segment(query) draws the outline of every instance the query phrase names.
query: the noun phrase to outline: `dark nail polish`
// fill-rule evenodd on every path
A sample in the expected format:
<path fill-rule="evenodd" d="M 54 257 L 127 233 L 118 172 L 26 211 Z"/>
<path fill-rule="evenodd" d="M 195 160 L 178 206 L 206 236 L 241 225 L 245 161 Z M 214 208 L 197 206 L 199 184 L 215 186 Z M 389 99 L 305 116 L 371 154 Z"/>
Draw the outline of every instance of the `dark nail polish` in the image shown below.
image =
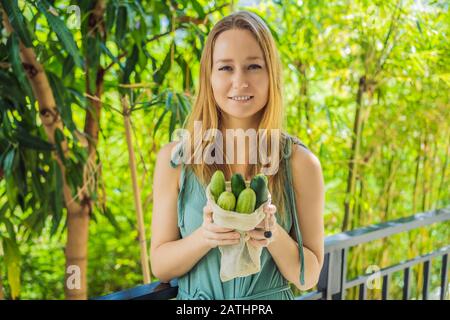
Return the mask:
<path fill-rule="evenodd" d="M 265 231 L 264 234 L 265 238 L 271 238 L 272 234 L 272 232 L 270 231 Z"/>

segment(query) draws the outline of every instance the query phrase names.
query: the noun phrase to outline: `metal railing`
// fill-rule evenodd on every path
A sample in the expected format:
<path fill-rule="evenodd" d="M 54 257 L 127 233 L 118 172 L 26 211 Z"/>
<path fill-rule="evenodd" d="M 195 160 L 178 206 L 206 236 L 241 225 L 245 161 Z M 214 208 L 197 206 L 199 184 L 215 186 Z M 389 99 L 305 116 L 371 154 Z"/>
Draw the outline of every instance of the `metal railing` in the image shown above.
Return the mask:
<path fill-rule="evenodd" d="M 315 300 L 324 299 L 328 300 L 345 299 L 346 290 L 359 286 L 359 299 L 365 299 L 367 295 L 367 282 L 374 274 L 365 274 L 350 280 L 347 279 L 347 258 L 349 249 L 355 246 L 388 237 L 397 234 L 433 224 L 450 220 L 450 208 L 446 208 L 418 214 L 408 217 L 373 225 L 326 237 L 325 242 L 325 257 L 316 291 L 297 296 L 296 300 Z M 389 283 L 391 274 L 400 271 L 404 271 L 403 299 L 408 299 L 410 295 L 411 275 L 411 268 L 423 262 L 423 277 L 422 298 L 425 300 L 429 298 L 431 267 L 431 260 L 441 257 L 441 272 L 440 299 L 444 300 L 446 296 L 448 279 L 448 258 L 450 251 L 450 245 L 427 254 L 381 269 L 378 274 L 383 279 L 382 290 L 382 299 L 388 299 Z M 94 299 L 108 300 L 125 299 L 147 300 L 156 299 L 164 300 L 176 298 L 178 287 L 176 278 L 168 283 L 156 282 L 103 296 Z"/>

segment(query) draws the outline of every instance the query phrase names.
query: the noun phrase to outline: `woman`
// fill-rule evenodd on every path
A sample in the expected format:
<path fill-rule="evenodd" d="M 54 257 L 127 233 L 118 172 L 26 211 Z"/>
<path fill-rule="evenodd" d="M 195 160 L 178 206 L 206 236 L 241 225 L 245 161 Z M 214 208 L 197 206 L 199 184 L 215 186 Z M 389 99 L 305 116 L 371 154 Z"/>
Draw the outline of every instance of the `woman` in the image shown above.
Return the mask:
<path fill-rule="evenodd" d="M 212 212 L 206 200 L 205 188 L 214 172 L 219 169 L 223 171 L 227 180 L 235 173 L 241 173 L 246 180 L 265 170 L 262 163 L 250 163 L 249 159 L 254 153 L 249 148 L 237 149 L 233 140 L 234 154 L 245 155 L 245 162 L 236 164 L 228 159 L 222 163 L 198 162 L 191 161 L 199 151 L 204 150 L 207 141 L 184 143 L 171 142 L 163 147 L 158 154 L 154 177 L 154 203 L 152 220 L 151 263 L 154 275 L 164 282 L 178 277 L 178 299 L 294 299 L 289 282 L 301 290 L 307 290 L 317 284 L 323 261 L 323 224 L 324 192 L 322 172 L 319 160 L 296 138 L 282 132 L 281 139 L 270 139 L 270 159 L 278 159 L 276 172 L 267 173 L 273 203 L 264 207 L 268 218 L 250 232 L 250 245 L 263 247 L 261 257 L 261 271 L 252 275 L 221 282 L 219 274 L 220 266 L 220 252 L 218 247 L 239 244 L 239 232 L 217 226 L 212 219 Z M 219 137 L 224 138 L 228 147 L 231 138 L 225 134 L 225 129 L 266 129 L 275 131 L 283 128 L 282 83 L 281 66 L 274 41 L 268 28 L 260 17 L 250 12 L 240 11 L 225 17 L 215 25 L 209 35 L 202 54 L 198 95 L 186 123 L 186 128 L 192 138 L 196 134 L 195 130 L 217 129 L 222 135 L 212 135 L 215 147 Z M 174 154 L 182 155 L 186 153 L 191 154 L 190 162 L 179 164 L 174 161 Z M 226 148 L 216 148 L 214 152 L 228 155 Z M 268 227 L 272 234 L 268 233 L 264 234 Z"/>

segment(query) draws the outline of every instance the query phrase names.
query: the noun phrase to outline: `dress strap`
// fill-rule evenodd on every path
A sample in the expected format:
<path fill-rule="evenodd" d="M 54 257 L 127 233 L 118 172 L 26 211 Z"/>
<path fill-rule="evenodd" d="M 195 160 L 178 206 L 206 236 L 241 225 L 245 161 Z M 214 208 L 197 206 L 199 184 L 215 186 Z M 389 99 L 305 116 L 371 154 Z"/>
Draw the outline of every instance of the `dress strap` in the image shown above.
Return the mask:
<path fill-rule="evenodd" d="M 292 145 L 293 143 L 303 145 L 306 149 L 306 146 L 302 143 L 298 139 L 294 137 L 288 136 L 286 143 L 284 155 L 288 155 L 285 157 L 286 179 L 285 185 L 288 195 L 288 200 L 292 214 L 292 218 L 297 239 L 298 243 L 300 260 L 300 284 L 304 286 L 304 275 L 305 271 L 304 264 L 304 257 L 302 236 L 301 235 L 295 201 L 295 196 L 292 175 L 291 161 Z"/>
<path fill-rule="evenodd" d="M 182 160 L 183 160 L 183 145 L 182 141 L 179 141 L 174 147 L 171 154 L 170 165 L 173 167 L 171 168 L 175 168 L 180 164 L 184 164 Z"/>
<path fill-rule="evenodd" d="M 293 144 L 296 144 L 301 146 L 308 150 L 309 150 L 306 145 L 302 142 L 297 137 L 286 134 L 282 134 L 284 135 L 284 141 L 283 158 L 285 159 L 290 158 L 290 157 L 292 153 Z"/>
<path fill-rule="evenodd" d="M 180 188 L 178 195 L 177 202 L 178 226 L 183 229 L 184 225 L 184 197 L 186 181 L 186 167 L 184 162 L 182 161 L 183 157 L 183 144 L 181 140 L 173 149 L 171 155 L 170 164 L 172 168 L 176 168 L 181 164 L 182 168 L 181 169 L 179 184 Z"/>

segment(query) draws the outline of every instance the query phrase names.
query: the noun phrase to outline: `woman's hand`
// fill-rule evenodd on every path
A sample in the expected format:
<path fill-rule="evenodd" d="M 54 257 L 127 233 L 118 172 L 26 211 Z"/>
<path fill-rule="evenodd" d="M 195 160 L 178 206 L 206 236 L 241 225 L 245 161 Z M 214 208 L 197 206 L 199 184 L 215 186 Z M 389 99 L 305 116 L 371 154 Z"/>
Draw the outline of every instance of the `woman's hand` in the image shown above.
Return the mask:
<path fill-rule="evenodd" d="M 203 224 L 199 229 L 202 240 L 206 243 L 208 247 L 212 248 L 216 248 L 217 246 L 230 245 L 235 245 L 240 243 L 240 234 L 233 229 L 221 227 L 213 223 L 212 214 L 212 210 L 208 202 L 203 209 Z"/>
<path fill-rule="evenodd" d="M 275 241 L 277 233 L 278 228 L 278 224 L 276 220 L 275 214 L 277 209 L 275 205 L 271 204 L 266 204 L 263 210 L 266 216 L 253 230 L 246 232 L 250 237 L 248 243 L 256 247 L 267 247 L 271 242 Z M 264 234 L 267 231 L 271 231 L 272 235 L 270 238 L 266 238 Z M 267 230 L 266 227 L 266 218 L 267 220 Z"/>

